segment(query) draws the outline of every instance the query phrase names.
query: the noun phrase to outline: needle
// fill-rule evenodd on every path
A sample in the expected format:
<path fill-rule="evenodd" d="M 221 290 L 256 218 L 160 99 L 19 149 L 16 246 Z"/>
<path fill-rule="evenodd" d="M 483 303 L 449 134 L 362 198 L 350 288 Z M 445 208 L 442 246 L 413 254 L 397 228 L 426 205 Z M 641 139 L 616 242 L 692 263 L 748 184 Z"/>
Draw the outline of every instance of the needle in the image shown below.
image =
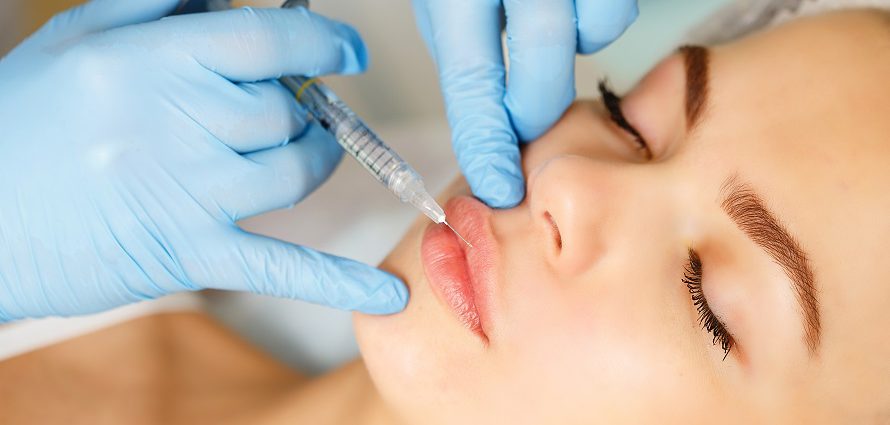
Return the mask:
<path fill-rule="evenodd" d="M 471 244 L 453 228 L 447 221 L 443 221 L 444 224 L 456 235 L 471 248 L 473 248 L 472 244 Z"/>

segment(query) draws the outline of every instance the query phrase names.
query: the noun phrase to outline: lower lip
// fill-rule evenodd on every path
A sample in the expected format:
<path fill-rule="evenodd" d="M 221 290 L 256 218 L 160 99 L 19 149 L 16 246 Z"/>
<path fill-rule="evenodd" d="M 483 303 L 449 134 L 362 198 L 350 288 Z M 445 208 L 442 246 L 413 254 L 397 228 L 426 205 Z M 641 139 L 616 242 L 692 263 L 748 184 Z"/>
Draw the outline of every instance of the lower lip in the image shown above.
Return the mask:
<path fill-rule="evenodd" d="M 473 198 L 465 197 L 457 197 L 446 203 L 445 210 L 450 224 L 474 246 L 469 249 L 446 225 L 432 224 L 426 229 L 421 248 L 422 261 L 427 278 L 436 296 L 453 311 L 461 323 L 487 343 L 488 337 L 484 326 L 488 322 L 488 300 L 491 296 L 494 253 L 494 245 L 488 220 L 491 212 L 485 205 Z"/>

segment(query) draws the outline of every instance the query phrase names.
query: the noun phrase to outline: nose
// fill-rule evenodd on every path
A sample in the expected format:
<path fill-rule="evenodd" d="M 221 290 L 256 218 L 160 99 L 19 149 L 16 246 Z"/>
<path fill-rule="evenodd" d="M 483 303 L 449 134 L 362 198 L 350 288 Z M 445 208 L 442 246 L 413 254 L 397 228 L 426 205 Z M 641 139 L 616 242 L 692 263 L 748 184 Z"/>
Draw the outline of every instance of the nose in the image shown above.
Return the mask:
<path fill-rule="evenodd" d="M 618 220 L 624 221 L 628 219 L 621 205 L 627 202 L 621 198 L 630 191 L 631 179 L 627 178 L 628 170 L 623 166 L 575 155 L 553 157 L 530 171 L 527 196 L 535 230 L 541 240 L 545 255 L 560 273 L 578 274 L 593 267 L 607 252 L 607 232 L 615 233 Z"/>

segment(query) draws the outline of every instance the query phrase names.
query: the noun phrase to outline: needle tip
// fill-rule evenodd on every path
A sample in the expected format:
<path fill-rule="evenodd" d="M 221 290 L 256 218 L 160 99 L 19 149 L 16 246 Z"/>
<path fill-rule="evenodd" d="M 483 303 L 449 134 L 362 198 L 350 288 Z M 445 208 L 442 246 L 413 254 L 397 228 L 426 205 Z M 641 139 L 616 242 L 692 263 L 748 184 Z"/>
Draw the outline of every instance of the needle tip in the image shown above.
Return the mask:
<path fill-rule="evenodd" d="M 456 235 L 465 243 L 468 247 L 473 248 L 473 245 L 469 242 L 452 227 L 447 221 L 443 221 L 444 224 Z"/>

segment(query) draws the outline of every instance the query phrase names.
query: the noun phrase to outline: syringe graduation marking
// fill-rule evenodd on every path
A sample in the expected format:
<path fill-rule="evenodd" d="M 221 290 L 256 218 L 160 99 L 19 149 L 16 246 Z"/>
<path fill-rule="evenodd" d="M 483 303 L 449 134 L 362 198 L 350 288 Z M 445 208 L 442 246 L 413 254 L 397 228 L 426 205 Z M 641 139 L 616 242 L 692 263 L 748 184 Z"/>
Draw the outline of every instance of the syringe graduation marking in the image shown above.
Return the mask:
<path fill-rule="evenodd" d="M 306 106 L 310 113 L 327 131 L 331 133 L 348 154 L 356 160 L 381 183 L 403 201 L 413 205 L 438 224 L 443 218 L 442 209 L 423 188 L 423 182 L 414 170 L 394 151 L 379 139 L 374 132 L 363 123 L 364 122 L 318 80 L 308 82 L 302 77 L 282 77 L 281 82 L 290 89 L 298 93 L 297 100 Z"/>
<path fill-rule="evenodd" d="M 342 100 L 338 99 L 334 93 L 327 89 L 316 79 L 307 79 L 303 77 L 284 77 L 279 80 L 293 92 L 297 100 L 306 105 L 308 110 L 322 125 L 326 130 L 333 134 L 338 143 L 380 182 L 396 195 L 404 202 L 409 202 L 435 222 L 444 221 L 444 214 L 441 208 L 423 187 L 423 183 L 418 174 L 394 151 L 383 143 Z M 308 0 L 287 0 L 282 7 L 288 8 L 299 7 L 308 7 Z M 371 162 L 367 159 L 379 149 L 380 153 Z M 370 143 L 376 147 L 369 152 L 363 152 Z M 406 193 L 408 183 L 412 186 L 410 193 Z M 395 177 L 398 182 L 397 187 L 391 180 Z"/>

